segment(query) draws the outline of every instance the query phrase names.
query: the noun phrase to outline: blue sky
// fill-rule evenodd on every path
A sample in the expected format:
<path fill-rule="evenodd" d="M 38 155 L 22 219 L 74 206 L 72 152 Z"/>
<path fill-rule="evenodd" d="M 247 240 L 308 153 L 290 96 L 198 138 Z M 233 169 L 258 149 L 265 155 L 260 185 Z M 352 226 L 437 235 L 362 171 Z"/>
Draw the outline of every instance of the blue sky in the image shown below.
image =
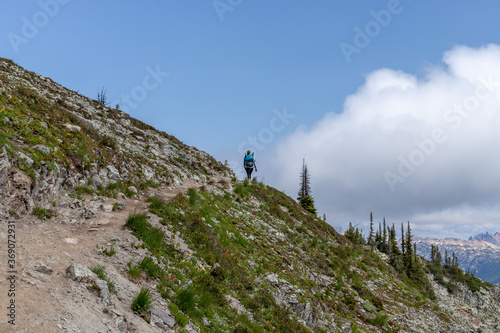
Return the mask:
<path fill-rule="evenodd" d="M 109 102 L 116 102 L 131 115 L 177 137 L 185 143 L 206 151 L 222 161 L 227 160 L 234 164 L 239 178 L 244 175 L 239 168 L 240 150 L 252 135 L 259 140 L 259 148 L 254 147 L 260 169 L 258 173 L 266 182 L 295 196 L 302 157 L 309 158 L 315 196 L 320 213 L 326 213 L 330 224 L 346 226 L 349 221 L 366 223 L 371 209 L 397 223 L 415 217 L 416 231 L 429 236 L 465 236 L 496 226 L 494 217 L 488 227 L 463 228 L 450 231 L 448 227 L 428 232 L 423 221 L 419 230 L 419 217 L 450 212 L 447 217 L 456 216 L 458 207 L 472 207 L 475 212 L 485 205 L 491 210 L 498 193 L 483 200 L 479 194 L 472 199 L 437 206 L 418 196 L 421 190 L 405 187 L 411 195 L 405 197 L 407 209 L 397 210 L 368 198 L 352 196 L 352 200 L 359 200 L 359 209 L 341 201 L 343 186 L 329 185 L 340 190 L 321 187 L 324 179 L 315 179 L 315 171 L 339 160 L 349 159 L 349 153 L 322 160 L 320 154 L 308 157 L 315 146 L 304 147 L 286 146 L 296 136 L 306 132 L 311 138 L 328 116 L 344 114 L 346 99 L 358 94 L 372 73 L 384 68 L 407 73 L 419 80 L 428 80 L 429 71 L 448 68 L 442 56 L 459 44 L 475 49 L 490 44 L 500 44 L 498 16 L 500 5 L 497 1 L 441 1 L 409 0 L 393 1 L 279 1 L 237 0 L 203 1 L 107 1 L 44 0 L 40 1 L 9 1 L 2 4 L 0 32 L 0 56 L 11 59 L 25 68 L 53 79 L 62 85 L 96 99 L 98 89 L 105 86 Z M 348 186 L 347 192 L 385 193 L 388 184 L 382 184 L 383 189 Z M 347 57 L 341 46 L 347 44 L 358 49 Z M 292 151 L 294 161 L 273 159 Z M 292 115 L 282 123 L 276 113 Z M 328 145 L 320 146 L 326 156 L 329 152 Z M 123 95 L 133 96 L 128 106 Z M 342 179 L 359 179 L 355 173 Z M 152 71 L 157 73 L 157 81 L 150 77 Z M 277 177 L 285 173 L 288 178 Z M 392 200 L 389 192 L 386 200 Z"/>

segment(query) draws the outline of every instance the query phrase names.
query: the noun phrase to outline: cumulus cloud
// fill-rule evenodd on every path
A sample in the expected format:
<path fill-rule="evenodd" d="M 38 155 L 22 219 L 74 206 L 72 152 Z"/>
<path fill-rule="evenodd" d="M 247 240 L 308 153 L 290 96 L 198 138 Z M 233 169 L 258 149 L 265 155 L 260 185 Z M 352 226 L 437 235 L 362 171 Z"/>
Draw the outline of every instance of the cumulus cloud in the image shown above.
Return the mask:
<path fill-rule="evenodd" d="M 389 223 L 411 220 L 414 232 L 420 236 L 463 237 L 482 231 L 500 231 L 500 159 L 500 46 L 490 45 L 477 49 L 459 45 L 443 55 L 443 64 L 429 68 L 425 76 L 421 77 L 391 69 L 382 69 L 371 72 L 356 93 L 346 98 L 342 112 L 328 114 L 311 128 L 300 128 L 280 142 L 270 156 L 265 156 L 266 168 L 275 170 L 271 176 L 274 185 L 295 196 L 296 188 L 290 185 L 297 184 L 302 158 L 306 159 L 311 175 L 313 194 L 318 210 L 327 214 L 329 224 L 346 226 L 349 221 L 367 226 L 370 210 L 380 221 L 384 215 Z"/>

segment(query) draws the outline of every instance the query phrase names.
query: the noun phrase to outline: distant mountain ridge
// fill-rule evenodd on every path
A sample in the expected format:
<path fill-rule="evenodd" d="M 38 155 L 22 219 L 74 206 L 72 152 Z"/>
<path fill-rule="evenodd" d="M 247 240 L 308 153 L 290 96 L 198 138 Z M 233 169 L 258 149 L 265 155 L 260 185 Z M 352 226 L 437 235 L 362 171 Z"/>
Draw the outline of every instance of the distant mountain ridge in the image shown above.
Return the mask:
<path fill-rule="evenodd" d="M 492 243 L 496 245 L 500 245 L 500 233 L 498 232 L 497 232 L 494 234 L 493 235 L 488 232 L 477 235 L 469 237 L 468 241 L 476 240 L 480 241 L 484 241 Z"/>
<path fill-rule="evenodd" d="M 428 238 L 424 239 L 416 237 L 412 238 L 417 244 L 417 253 L 427 259 L 430 259 L 431 249 L 431 245 L 438 246 L 440 251 L 444 255 L 446 250 L 450 257 L 454 252 L 457 257 L 460 267 L 465 270 L 469 270 L 475 273 L 475 275 L 485 281 L 495 284 L 500 284 L 500 233 L 491 234 L 487 232 L 476 236 L 472 236 L 467 240 L 463 240 L 454 238 L 438 239 Z"/>

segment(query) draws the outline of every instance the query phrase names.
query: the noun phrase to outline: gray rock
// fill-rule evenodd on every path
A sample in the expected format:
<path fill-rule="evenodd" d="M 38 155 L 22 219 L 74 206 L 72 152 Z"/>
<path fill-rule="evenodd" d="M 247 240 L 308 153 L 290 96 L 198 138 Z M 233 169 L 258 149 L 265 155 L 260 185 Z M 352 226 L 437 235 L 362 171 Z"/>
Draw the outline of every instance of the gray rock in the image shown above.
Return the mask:
<path fill-rule="evenodd" d="M 34 161 L 29 157 L 23 153 L 19 151 L 17 152 L 20 159 L 24 161 L 27 167 L 31 167 L 34 163 Z"/>
<path fill-rule="evenodd" d="M 161 319 L 162 323 L 169 327 L 169 328 L 173 328 L 175 325 L 175 318 L 159 308 L 153 307 L 151 309 L 151 314 L 155 316 L 160 319 Z"/>
<path fill-rule="evenodd" d="M 33 148 L 40 151 L 45 154 L 48 155 L 51 153 L 51 149 L 48 147 L 44 145 L 38 144 L 40 145 L 35 145 Z"/>
<path fill-rule="evenodd" d="M 51 275 L 53 273 L 53 269 L 49 267 L 44 264 L 40 264 L 39 266 L 35 267 L 35 270 L 39 272 L 44 274 Z"/>
<path fill-rule="evenodd" d="M 41 126 L 47 129 L 48 128 L 48 124 L 46 122 L 42 121 L 40 123 Z"/>
<path fill-rule="evenodd" d="M 76 133 L 81 131 L 81 127 L 76 125 L 68 124 L 64 124 L 65 127 L 71 132 Z"/>
<path fill-rule="evenodd" d="M 104 304 L 109 307 L 114 306 L 114 305 L 111 299 L 111 294 L 109 290 L 107 282 L 97 277 L 95 278 L 94 279 L 94 283 L 98 286 L 99 290 L 99 293 L 102 299 Z"/>
<path fill-rule="evenodd" d="M 130 186 L 127 188 L 135 194 L 139 193 L 138 192 L 138 191 L 134 186 Z"/>
<path fill-rule="evenodd" d="M 77 217 L 82 219 L 92 219 L 97 217 L 97 213 L 93 210 L 89 208 L 84 208 L 77 213 Z"/>
<path fill-rule="evenodd" d="M 108 178 L 109 178 L 116 181 L 120 180 L 121 178 L 119 171 L 117 170 L 115 166 L 111 165 L 109 165 L 107 166 L 108 174 Z"/>
<path fill-rule="evenodd" d="M 277 276 L 275 274 L 271 273 L 270 274 L 265 277 L 265 278 L 270 284 L 274 285 L 278 285 L 279 282 Z"/>
<path fill-rule="evenodd" d="M 9 160 L 9 156 L 4 146 L 0 152 L 0 170 L 2 169 L 6 169 L 11 167 L 11 164 Z"/>
<path fill-rule="evenodd" d="M 92 281 L 97 278 L 97 275 L 91 271 L 86 267 L 78 264 L 71 264 L 66 270 L 66 275 L 74 281 L 84 282 L 88 282 Z"/>
<path fill-rule="evenodd" d="M 121 316 L 119 317 L 117 317 L 115 323 L 116 328 L 121 332 L 126 332 L 127 328 L 127 323 L 125 317 Z"/>
<path fill-rule="evenodd" d="M 300 303 L 295 307 L 295 311 L 299 317 L 305 321 L 309 327 L 314 327 L 314 321 L 313 310 L 310 304 L 308 303 Z"/>
<path fill-rule="evenodd" d="M 288 303 L 293 304 L 297 304 L 299 303 L 297 298 L 296 294 L 291 294 L 293 295 L 290 295 L 288 299 Z"/>
<path fill-rule="evenodd" d="M 73 209 L 77 208 L 81 208 L 83 205 L 83 204 L 80 200 L 76 199 L 74 199 L 72 203 L 68 206 Z"/>

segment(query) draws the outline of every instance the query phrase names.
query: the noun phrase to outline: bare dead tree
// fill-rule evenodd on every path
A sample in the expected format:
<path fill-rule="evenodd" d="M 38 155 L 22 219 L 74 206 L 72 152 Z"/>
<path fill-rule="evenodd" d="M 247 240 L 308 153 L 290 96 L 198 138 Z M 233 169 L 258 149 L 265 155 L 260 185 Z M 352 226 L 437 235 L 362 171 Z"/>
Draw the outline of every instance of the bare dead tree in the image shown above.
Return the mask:
<path fill-rule="evenodd" d="M 99 102 L 105 106 L 108 106 L 108 103 L 106 94 L 106 90 L 104 87 L 99 90 L 98 88 L 97 97 L 98 102 Z"/>

